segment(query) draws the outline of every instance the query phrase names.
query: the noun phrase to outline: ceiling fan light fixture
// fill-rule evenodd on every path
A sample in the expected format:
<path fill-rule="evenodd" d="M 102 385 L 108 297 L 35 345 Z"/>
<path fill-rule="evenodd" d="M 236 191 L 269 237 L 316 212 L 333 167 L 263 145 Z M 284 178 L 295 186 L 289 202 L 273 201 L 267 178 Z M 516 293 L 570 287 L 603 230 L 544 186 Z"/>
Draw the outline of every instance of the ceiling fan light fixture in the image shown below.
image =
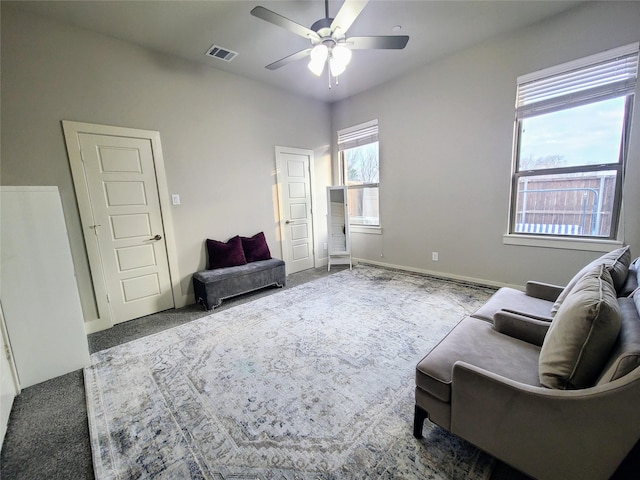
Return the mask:
<path fill-rule="evenodd" d="M 327 46 L 323 44 L 318 44 L 312 49 L 310 53 L 310 57 L 312 62 L 325 62 L 329 54 L 329 51 Z"/>
<path fill-rule="evenodd" d="M 339 45 L 334 46 L 330 53 L 329 60 L 330 69 L 332 76 L 337 77 L 343 73 L 346 69 L 347 65 L 351 59 L 352 54 L 351 50 L 343 45 L 337 44 Z"/>
<path fill-rule="evenodd" d="M 346 67 L 349 63 L 352 57 L 352 53 L 350 49 L 343 45 L 339 44 L 333 48 L 332 53 L 332 57 L 338 62 Z"/>
<path fill-rule="evenodd" d="M 329 60 L 330 69 L 332 77 L 337 77 L 343 73 L 346 69 L 346 64 L 341 63 L 341 62 L 332 56 L 331 56 Z"/>
<path fill-rule="evenodd" d="M 321 75 L 324 69 L 324 66 L 329 55 L 329 51 L 327 46 L 323 44 L 318 44 L 311 50 L 310 55 L 311 59 L 308 65 L 309 70 L 317 76 Z"/>
<path fill-rule="evenodd" d="M 315 46 L 311 52 L 311 60 L 308 66 L 311 71 L 315 76 L 319 77 L 324 69 L 324 65 L 327 61 L 327 57 L 329 56 L 329 50 L 326 45 L 320 44 Z"/>
<path fill-rule="evenodd" d="M 311 60 L 308 65 L 309 70 L 316 76 L 320 76 L 323 72 L 326 61 L 317 61 Z"/>

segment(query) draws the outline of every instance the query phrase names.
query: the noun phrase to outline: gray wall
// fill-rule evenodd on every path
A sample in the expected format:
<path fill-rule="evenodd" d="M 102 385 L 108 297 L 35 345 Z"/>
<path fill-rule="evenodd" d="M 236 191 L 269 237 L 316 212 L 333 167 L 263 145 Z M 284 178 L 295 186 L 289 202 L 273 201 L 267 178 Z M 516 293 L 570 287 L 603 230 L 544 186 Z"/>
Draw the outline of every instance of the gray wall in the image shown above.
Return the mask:
<path fill-rule="evenodd" d="M 516 84 L 516 78 L 520 75 L 640 40 L 640 2 L 603 2 L 583 5 L 551 19 L 522 30 L 489 41 L 418 69 L 413 73 L 335 105 L 332 110 L 332 132 L 378 117 L 380 130 L 382 235 L 353 234 L 354 256 L 377 262 L 500 284 L 523 285 L 529 278 L 563 284 L 586 262 L 602 254 L 597 252 L 505 245 L 502 239 L 507 230 Z M 640 103 L 636 97 L 635 116 L 624 195 L 624 241 L 631 245 L 632 255 L 640 255 Z M 439 251 L 440 262 L 431 261 L 432 251 Z"/>
<path fill-rule="evenodd" d="M 1 185 L 56 185 L 60 188 L 86 321 L 96 318 L 78 212 L 60 123 L 62 119 L 154 130 L 161 134 L 169 192 L 182 194 L 182 206 L 173 207 L 182 295 L 191 300 L 190 274 L 205 267 L 204 238 L 226 239 L 235 234 L 249 235 L 263 229 L 275 255 L 280 249 L 274 210 L 274 145 L 314 149 L 316 162 L 316 246 L 326 241 L 324 186 L 331 182 L 330 146 L 338 129 L 376 118 L 380 119 L 382 235 L 354 234 L 354 255 L 372 261 L 488 282 L 523 285 L 528 278 L 564 283 L 583 264 L 601 253 L 503 245 L 507 225 L 516 76 L 604 50 L 640 40 L 640 2 L 587 3 L 555 18 L 484 43 L 420 68 L 400 79 L 332 106 L 286 94 L 279 90 L 217 70 L 166 56 L 114 39 L 2 7 Z M 635 255 L 640 255 L 640 104 L 637 100 L 625 192 L 625 239 Z M 440 262 L 431 262 L 431 251 L 440 252 Z"/>
<path fill-rule="evenodd" d="M 275 145 L 313 149 L 315 154 L 317 245 L 326 242 L 326 186 L 331 180 L 330 150 L 330 108 L 325 104 L 293 96 L 276 89 L 208 67 L 187 62 L 81 29 L 66 26 L 2 6 L 2 92 L 1 185 L 57 185 L 60 189 L 86 322 L 94 320 L 97 315 L 73 185 L 60 121 L 68 120 L 160 131 L 169 191 L 181 195 L 182 204 L 172 209 L 182 294 L 186 301 L 193 302 L 191 274 L 205 267 L 206 256 L 203 243 L 206 238 L 224 240 L 236 234 L 251 235 L 263 230 L 274 256 L 281 256 L 275 204 Z"/>

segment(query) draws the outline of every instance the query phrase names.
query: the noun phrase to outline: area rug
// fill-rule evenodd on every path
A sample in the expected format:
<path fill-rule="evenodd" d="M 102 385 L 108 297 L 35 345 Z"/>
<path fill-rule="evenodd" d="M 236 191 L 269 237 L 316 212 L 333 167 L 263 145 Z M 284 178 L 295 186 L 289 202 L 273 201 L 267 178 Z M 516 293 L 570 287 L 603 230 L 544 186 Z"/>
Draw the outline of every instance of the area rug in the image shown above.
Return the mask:
<path fill-rule="evenodd" d="M 95 474 L 97 479 L 335 479 L 401 478 L 406 479 L 484 479 L 490 476 L 494 460 L 469 444 L 426 421 L 422 441 L 412 437 L 415 364 L 465 315 L 471 313 L 487 300 L 493 290 L 388 269 L 360 266 L 199 319 L 173 329 L 92 354 L 92 365 L 85 369 L 85 382 Z"/>

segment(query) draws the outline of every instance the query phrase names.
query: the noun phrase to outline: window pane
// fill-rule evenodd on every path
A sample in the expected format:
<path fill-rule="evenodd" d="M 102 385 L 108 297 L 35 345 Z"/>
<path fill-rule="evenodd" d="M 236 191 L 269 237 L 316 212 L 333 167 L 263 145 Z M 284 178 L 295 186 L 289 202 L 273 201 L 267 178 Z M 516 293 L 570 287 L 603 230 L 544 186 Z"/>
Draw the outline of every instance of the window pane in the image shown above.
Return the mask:
<path fill-rule="evenodd" d="M 353 225 L 360 225 L 379 226 L 379 191 L 378 187 L 369 187 L 353 188 L 348 188 L 348 195 L 349 223 Z"/>
<path fill-rule="evenodd" d="M 372 143 L 345 150 L 344 155 L 346 166 L 345 170 L 346 185 L 358 185 L 375 183 L 379 183 L 379 169 L 378 146 L 378 142 Z"/>
<path fill-rule="evenodd" d="M 624 122 L 626 96 L 611 99 L 521 120 L 519 171 L 589 165 L 618 163 Z"/>
<path fill-rule="evenodd" d="M 615 194 L 617 171 L 529 176 L 518 178 L 514 233 L 531 233 L 557 235 L 610 237 L 611 233 Z"/>

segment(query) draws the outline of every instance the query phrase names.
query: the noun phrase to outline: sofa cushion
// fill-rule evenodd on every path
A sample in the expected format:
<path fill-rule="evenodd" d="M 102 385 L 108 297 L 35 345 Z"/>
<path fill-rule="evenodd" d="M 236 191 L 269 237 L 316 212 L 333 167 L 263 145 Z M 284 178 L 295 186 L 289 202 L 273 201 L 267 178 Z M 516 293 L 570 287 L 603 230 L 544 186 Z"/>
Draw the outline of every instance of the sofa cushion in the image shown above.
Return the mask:
<path fill-rule="evenodd" d="M 271 258 L 270 250 L 267 244 L 265 236 L 263 232 L 261 232 L 251 237 L 240 237 L 242 244 L 242 246 L 246 260 L 249 263 L 262 260 L 267 260 Z"/>
<path fill-rule="evenodd" d="M 518 312 L 523 315 L 539 319 L 546 319 L 551 320 L 550 312 L 553 302 L 529 296 L 522 291 L 507 287 L 503 287 L 498 290 L 488 301 L 470 316 L 490 322 L 493 322 L 493 317 L 498 311 L 506 309 L 514 312 Z"/>
<path fill-rule="evenodd" d="M 627 277 L 629 267 L 631 259 L 630 247 L 627 245 L 606 254 L 591 262 L 580 270 L 569 282 L 564 289 L 555 302 L 551 310 L 551 315 L 554 316 L 557 312 L 560 306 L 577 282 L 589 271 L 596 265 L 604 264 L 609 267 L 614 287 L 616 292 L 621 291 Z"/>
<path fill-rule="evenodd" d="M 620 378 L 629 373 L 640 365 L 640 316 L 638 312 L 640 305 L 640 294 L 636 303 L 633 298 L 618 298 L 618 303 L 621 313 L 621 329 L 608 361 L 597 383 L 600 384 L 609 382 Z"/>
<path fill-rule="evenodd" d="M 637 290 L 640 283 L 640 257 L 638 257 L 630 264 L 628 274 L 626 279 L 622 288 L 618 293 L 618 297 L 625 297 L 630 296 Z"/>
<path fill-rule="evenodd" d="M 538 359 L 540 347 L 528 343 L 497 332 L 490 323 L 476 318 L 466 317 L 435 347 L 416 366 L 416 386 L 443 402 L 451 402 L 451 385 L 453 366 L 458 360 L 474 365 L 510 379 L 530 385 L 540 386 L 538 378 Z"/>
<path fill-rule="evenodd" d="M 612 347 L 616 341 L 621 325 L 620 311 L 609 270 L 604 263 L 594 267 L 579 279 L 560 307 L 543 342 L 539 360 L 540 382 L 543 386 L 559 389 L 573 389 L 591 387 L 602 371 Z"/>
<path fill-rule="evenodd" d="M 239 236 L 235 236 L 226 242 L 208 239 L 206 241 L 207 250 L 209 259 L 209 268 L 214 269 L 244 265 L 247 263 L 242 246 L 241 240 Z"/>

